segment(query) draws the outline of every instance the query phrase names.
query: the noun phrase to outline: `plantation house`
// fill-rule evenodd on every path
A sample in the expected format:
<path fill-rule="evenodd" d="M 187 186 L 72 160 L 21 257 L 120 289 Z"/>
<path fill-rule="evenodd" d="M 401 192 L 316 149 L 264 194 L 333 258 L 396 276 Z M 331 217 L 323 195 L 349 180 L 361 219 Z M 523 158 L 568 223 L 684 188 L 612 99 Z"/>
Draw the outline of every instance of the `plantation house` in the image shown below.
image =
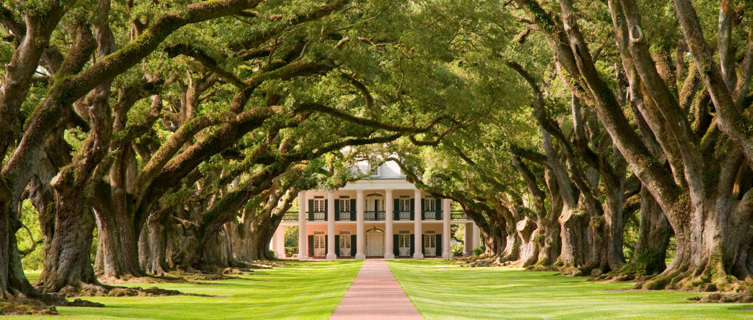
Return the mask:
<path fill-rule="evenodd" d="M 299 213 L 282 221 L 273 238 L 271 246 L 278 258 L 285 258 L 284 237 L 286 227 L 297 225 L 299 234 L 299 250 L 299 259 L 323 259 L 350 258 L 363 259 L 369 257 L 391 258 L 402 257 L 422 258 L 427 257 L 448 257 L 452 256 L 450 233 L 452 223 L 465 224 L 464 255 L 470 255 L 480 244 L 478 227 L 461 212 L 452 212 L 450 199 L 437 199 L 425 194 L 407 181 L 395 162 L 385 162 L 370 177 L 348 184 L 339 190 L 309 190 L 298 193 Z"/>

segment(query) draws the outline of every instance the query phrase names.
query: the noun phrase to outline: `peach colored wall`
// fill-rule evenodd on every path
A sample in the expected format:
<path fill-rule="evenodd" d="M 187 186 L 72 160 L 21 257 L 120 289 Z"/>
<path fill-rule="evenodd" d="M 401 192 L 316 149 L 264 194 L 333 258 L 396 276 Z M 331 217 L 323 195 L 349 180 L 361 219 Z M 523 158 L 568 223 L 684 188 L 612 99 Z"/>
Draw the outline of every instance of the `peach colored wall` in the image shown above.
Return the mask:
<path fill-rule="evenodd" d="M 356 234 L 356 222 L 346 223 L 337 222 L 335 225 L 335 234 L 341 234 L 343 230 L 349 232 L 354 235 Z M 317 232 L 324 232 L 326 235 L 327 229 L 327 222 L 323 223 L 310 223 L 306 225 L 306 231 L 307 235 L 311 235 Z M 433 231 L 437 234 L 441 234 L 442 230 L 442 223 L 441 222 L 424 222 L 422 225 L 422 229 L 425 234 L 428 231 Z M 401 231 L 409 231 L 412 235 L 414 228 L 413 223 L 393 223 L 393 230 L 394 234 L 398 234 Z M 384 223 L 367 223 L 364 224 L 364 232 L 374 227 L 384 230 Z"/>
<path fill-rule="evenodd" d="M 348 232 L 352 235 L 356 235 L 356 223 L 350 223 L 346 224 L 336 224 L 335 229 L 335 234 L 340 234 L 343 232 Z"/>

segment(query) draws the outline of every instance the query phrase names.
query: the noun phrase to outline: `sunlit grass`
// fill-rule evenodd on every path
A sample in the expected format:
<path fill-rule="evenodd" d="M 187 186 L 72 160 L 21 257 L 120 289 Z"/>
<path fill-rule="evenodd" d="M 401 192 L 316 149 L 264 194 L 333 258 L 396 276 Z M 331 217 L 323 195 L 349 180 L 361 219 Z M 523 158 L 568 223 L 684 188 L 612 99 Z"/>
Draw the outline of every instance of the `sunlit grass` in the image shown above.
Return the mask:
<path fill-rule="evenodd" d="M 581 277 L 569 277 L 557 276 L 552 272 L 539 272 L 499 268 L 467 268 L 452 264 L 445 260 L 393 260 L 388 262 L 389 267 L 413 303 L 426 319 L 753 319 L 753 310 L 745 310 L 752 305 L 736 304 L 704 304 L 685 301 L 687 297 L 700 295 L 698 293 L 659 291 L 631 291 L 632 283 L 618 282 L 593 282 Z"/>
<path fill-rule="evenodd" d="M 130 286 L 156 287 L 179 290 L 186 293 L 213 295 L 214 297 L 181 296 L 159 297 L 94 297 L 85 299 L 103 303 L 107 306 L 103 308 L 58 307 L 58 311 L 65 316 L 41 317 L 36 316 L 10 317 L 8 319 L 326 319 L 331 315 L 360 269 L 362 260 L 342 260 L 329 262 L 288 262 L 286 266 L 270 269 L 256 270 L 250 275 L 243 275 L 236 279 L 216 281 L 202 281 L 195 283 L 128 284 Z M 37 278 L 39 273 L 30 273 L 30 278 Z"/>

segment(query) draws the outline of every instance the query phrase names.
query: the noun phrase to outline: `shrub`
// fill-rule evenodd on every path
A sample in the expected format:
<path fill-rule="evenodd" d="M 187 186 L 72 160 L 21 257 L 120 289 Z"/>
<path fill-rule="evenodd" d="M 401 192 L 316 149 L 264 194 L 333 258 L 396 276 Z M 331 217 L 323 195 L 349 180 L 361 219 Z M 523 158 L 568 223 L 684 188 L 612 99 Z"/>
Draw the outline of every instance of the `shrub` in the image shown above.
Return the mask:
<path fill-rule="evenodd" d="M 464 246 L 462 243 L 456 242 L 458 243 L 454 243 L 451 245 L 451 249 L 453 256 L 463 256 L 464 252 Z"/>
<path fill-rule="evenodd" d="M 475 256 L 480 256 L 484 251 L 485 250 L 480 247 L 478 247 L 473 250 L 474 257 Z"/>

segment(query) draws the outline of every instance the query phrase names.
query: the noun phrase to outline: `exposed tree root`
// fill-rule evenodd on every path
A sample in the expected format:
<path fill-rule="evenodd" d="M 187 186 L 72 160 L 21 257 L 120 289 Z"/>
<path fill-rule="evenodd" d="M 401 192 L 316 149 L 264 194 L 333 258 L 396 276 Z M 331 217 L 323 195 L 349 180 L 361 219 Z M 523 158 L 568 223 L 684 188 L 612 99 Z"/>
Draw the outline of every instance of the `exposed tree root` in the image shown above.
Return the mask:
<path fill-rule="evenodd" d="M 526 268 L 527 270 L 536 271 L 557 271 L 558 269 L 553 265 L 548 265 L 540 262 L 538 263 L 530 266 Z"/>
<path fill-rule="evenodd" d="M 649 280 L 657 275 L 664 268 L 648 263 L 650 259 L 641 259 L 639 258 L 622 266 L 620 269 L 606 273 L 595 278 L 599 280 L 630 281 L 635 280 L 642 283 Z"/>
<path fill-rule="evenodd" d="M 9 299 L 0 301 L 0 315 L 54 315 L 58 313 L 54 305 L 51 305 L 39 299 L 31 299 L 23 297 L 18 297 L 10 296 Z"/>
<path fill-rule="evenodd" d="M 93 307 L 104 307 L 103 304 L 80 299 L 76 299 L 72 301 L 68 301 L 64 296 L 57 294 L 41 294 L 34 298 L 29 298 L 22 296 L 8 296 L 9 299 L 0 301 L 0 315 L 53 315 L 58 314 L 55 306 Z"/>
<path fill-rule="evenodd" d="M 77 287 L 67 286 L 56 293 L 65 297 L 105 296 L 112 297 L 138 296 L 142 297 L 149 296 L 161 296 L 186 295 L 180 292 L 181 291 L 162 289 L 155 287 L 144 288 L 136 287 L 131 288 L 98 284 L 82 284 Z M 80 302 L 82 305 L 86 302 Z"/>
<path fill-rule="evenodd" d="M 625 264 L 620 270 L 603 274 L 591 275 L 591 280 L 600 281 L 637 281 L 634 290 L 655 290 L 670 289 L 674 290 L 712 292 L 708 295 L 688 298 L 689 301 L 720 303 L 753 303 L 753 281 L 742 281 L 717 270 L 706 268 L 702 271 L 690 272 L 683 269 L 668 270 L 661 274 L 653 276 L 648 274 L 646 266 L 633 263 Z M 509 261 L 501 262 L 499 257 L 482 255 L 455 259 L 455 263 L 465 267 L 492 267 L 496 266 L 519 267 L 519 261 Z M 565 265 L 560 260 L 549 266 L 538 264 L 527 267 L 526 270 L 541 271 L 559 271 L 558 275 L 567 276 L 587 276 L 597 268 L 582 268 Z"/>
<path fill-rule="evenodd" d="M 459 258 L 455 259 L 455 262 L 460 265 L 466 267 L 488 267 L 501 266 L 505 264 L 499 260 L 498 256 L 481 255 L 479 256 L 474 256 Z"/>
<path fill-rule="evenodd" d="M 747 293 L 715 293 L 717 292 L 704 296 L 691 297 L 686 300 L 695 301 L 703 303 L 749 303 L 753 302 L 753 294 L 749 292 Z"/>

